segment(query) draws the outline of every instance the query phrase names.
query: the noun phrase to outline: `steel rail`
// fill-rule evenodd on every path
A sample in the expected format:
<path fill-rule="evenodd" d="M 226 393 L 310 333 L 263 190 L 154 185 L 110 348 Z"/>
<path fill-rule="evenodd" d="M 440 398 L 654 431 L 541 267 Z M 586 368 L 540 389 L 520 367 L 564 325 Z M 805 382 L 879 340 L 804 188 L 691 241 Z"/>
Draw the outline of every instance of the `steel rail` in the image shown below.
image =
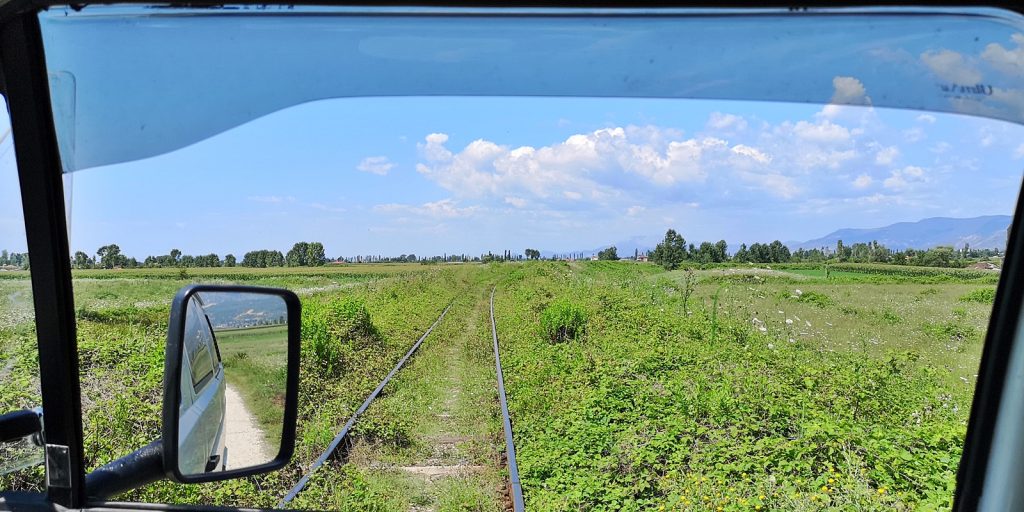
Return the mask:
<path fill-rule="evenodd" d="M 416 351 L 426 338 L 443 319 L 451 307 L 451 302 L 442 313 L 417 341 L 405 355 L 380 383 L 355 412 L 309 470 L 277 505 L 277 508 L 282 508 L 295 498 L 305 487 L 313 473 L 318 469 L 333 455 L 347 435 L 358 418 L 378 396 L 386 385 Z"/>
<path fill-rule="evenodd" d="M 494 313 L 494 300 L 495 288 L 492 288 L 490 299 L 490 314 L 499 398 L 502 416 L 506 449 L 506 455 L 509 474 L 513 512 L 523 512 L 525 508 L 521 482 L 519 476 L 511 424 L 503 378 L 503 373 L 500 360 L 498 339 Z"/>

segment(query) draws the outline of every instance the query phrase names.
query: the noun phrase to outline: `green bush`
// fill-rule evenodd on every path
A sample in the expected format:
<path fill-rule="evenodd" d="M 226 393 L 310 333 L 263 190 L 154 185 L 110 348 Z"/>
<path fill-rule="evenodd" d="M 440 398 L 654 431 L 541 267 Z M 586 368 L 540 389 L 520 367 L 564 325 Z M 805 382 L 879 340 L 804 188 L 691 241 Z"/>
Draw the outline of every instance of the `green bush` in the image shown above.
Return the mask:
<path fill-rule="evenodd" d="M 994 303 L 996 288 L 980 288 L 972 291 L 958 298 L 958 300 L 962 302 Z"/>
<path fill-rule="evenodd" d="M 546 338 L 552 343 L 559 343 L 571 340 L 577 340 L 585 334 L 588 315 L 583 307 L 566 299 L 560 299 L 553 302 L 544 309 L 540 317 L 541 327 Z"/>
<path fill-rule="evenodd" d="M 376 333 L 364 301 L 360 298 L 344 296 L 331 299 L 325 302 L 310 302 L 304 305 L 302 320 L 302 335 L 305 346 L 303 352 L 313 358 L 313 367 L 324 375 L 337 375 L 343 370 L 347 355 L 351 353 L 354 345 L 360 345 L 363 341 L 375 339 Z"/>

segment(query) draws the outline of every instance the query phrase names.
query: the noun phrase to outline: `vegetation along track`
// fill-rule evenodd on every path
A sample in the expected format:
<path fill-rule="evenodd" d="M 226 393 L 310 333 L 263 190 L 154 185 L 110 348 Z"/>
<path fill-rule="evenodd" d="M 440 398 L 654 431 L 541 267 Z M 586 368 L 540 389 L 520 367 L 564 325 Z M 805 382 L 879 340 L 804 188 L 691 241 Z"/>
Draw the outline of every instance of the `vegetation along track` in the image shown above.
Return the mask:
<path fill-rule="evenodd" d="M 501 373 L 493 308 L 493 288 L 480 286 L 455 300 L 352 416 L 326 450 L 282 501 L 279 506 L 425 511 L 430 510 L 524 510 Z"/>
<path fill-rule="evenodd" d="M 324 464 L 324 462 L 336 452 L 341 443 L 346 437 L 358 418 L 379 395 L 389 381 L 415 352 L 427 337 L 442 320 L 451 308 L 450 303 L 437 319 L 424 333 L 397 364 L 380 383 L 355 412 L 327 448 L 315 462 L 310 469 L 278 504 L 278 508 L 284 507 L 305 487 L 311 475 Z"/>

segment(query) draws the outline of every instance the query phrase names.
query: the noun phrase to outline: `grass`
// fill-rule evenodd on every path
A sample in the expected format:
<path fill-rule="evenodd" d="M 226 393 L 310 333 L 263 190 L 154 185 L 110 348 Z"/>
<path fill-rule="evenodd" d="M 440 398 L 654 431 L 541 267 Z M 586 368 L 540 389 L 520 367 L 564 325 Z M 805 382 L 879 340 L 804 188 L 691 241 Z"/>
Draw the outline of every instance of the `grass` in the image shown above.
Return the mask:
<path fill-rule="evenodd" d="M 496 313 L 521 473 L 529 510 L 639 510 L 643 509 L 742 510 L 898 510 L 948 508 L 997 276 L 980 271 L 834 266 L 828 272 L 814 265 L 732 266 L 665 272 L 653 265 L 612 262 L 533 262 L 501 265 L 355 265 L 315 269 L 189 269 L 185 277 L 176 269 L 75 272 L 87 466 L 92 468 L 118 458 L 158 437 L 166 323 L 170 299 L 179 287 L 192 282 L 233 282 L 290 288 L 302 296 L 304 332 L 297 447 L 294 461 L 278 473 L 227 482 L 184 486 L 161 481 L 117 498 L 122 500 L 272 507 L 326 446 L 343 423 L 449 301 L 456 299 L 452 312 L 368 412 L 346 462 L 334 461 L 314 477 L 296 507 L 374 510 L 488 510 L 500 505 L 494 490 L 502 481 L 495 454 L 500 448 L 486 301 L 491 283 L 497 282 Z M 11 272 L 0 277 L 0 406 L 5 411 L 39 404 L 38 367 L 27 273 Z M 235 383 L 268 432 L 280 421 L 272 418 L 284 355 L 279 332 L 259 330 L 218 333 L 230 383 Z M 443 435 L 456 439 L 451 459 L 491 468 L 475 477 L 425 483 L 394 468 L 428 462 Z M 0 488 L 40 489 L 44 474 L 39 467 L 0 477 Z M 581 334 L 550 341 L 562 322 Z M 550 314 L 548 335 L 541 320 L 550 308 L 573 314 Z"/>
<path fill-rule="evenodd" d="M 506 286 L 496 301 L 509 397 L 527 506 L 532 510 L 755 509 L 814 509 L 901 510 L 949 507 L 973 386 L 973 377 L 987 310 L 956 301 L 965 290 L 978 286 L 944 278 L 926 286 L 865 274 L 839 283 L 773 270 L 767 273 L 730 272 L 726 269 L 699 271 L 692 297 L 684 303 L 686 271 L 647 276 L 622 272 L 592 272 L 583 265 L 544 265 Z M 590 312 L 586 340 L 552 345 L 539 331 L 542 310 L 555 300 L 570 300 Z M 963 351 L 951 350 L 937 336 L 962 337 Z M 811 291 L 830 300 L 798 300 Z M 947 330 L 948 324 L 973 326 L 974 331 Z"/>

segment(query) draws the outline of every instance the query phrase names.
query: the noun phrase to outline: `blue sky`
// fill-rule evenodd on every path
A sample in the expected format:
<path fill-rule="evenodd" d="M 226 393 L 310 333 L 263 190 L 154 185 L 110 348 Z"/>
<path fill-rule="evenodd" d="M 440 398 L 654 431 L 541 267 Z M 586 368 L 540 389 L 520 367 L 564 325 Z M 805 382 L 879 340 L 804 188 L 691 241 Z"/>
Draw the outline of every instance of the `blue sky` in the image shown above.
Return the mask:
<path fill-rule="evenodd" d="M 1024 155 L 1024 129 L 1016 125 L 974 117 L 861 107 L 698 100 L 414 97 L 338 99 L 301 104 L 257 119 L 177 151 L 139 161 L 83 170 L 72 174 L 71 247 L 89 253 L 110 242 L 137 258 L 178 248 L 187 253 L 241 254 L 261 247 L 285 251 L 296 241 L 322 241 L 329 256 L 500 252 L 505 249 L 584 250 L 640 236 L 654 242 L 670 227 L 692 241 L 725 239 L 732 244 L 774 240 L 802 241 L 845 227 L 872 227 L 936 216 L 966 217 L 1011 213 L 1019 189 Z M 0 248 L 25 249 L 16 186 L 0 188 Z M 16 185 L 9 139 L 0 149 L 0 181 Z"/>

